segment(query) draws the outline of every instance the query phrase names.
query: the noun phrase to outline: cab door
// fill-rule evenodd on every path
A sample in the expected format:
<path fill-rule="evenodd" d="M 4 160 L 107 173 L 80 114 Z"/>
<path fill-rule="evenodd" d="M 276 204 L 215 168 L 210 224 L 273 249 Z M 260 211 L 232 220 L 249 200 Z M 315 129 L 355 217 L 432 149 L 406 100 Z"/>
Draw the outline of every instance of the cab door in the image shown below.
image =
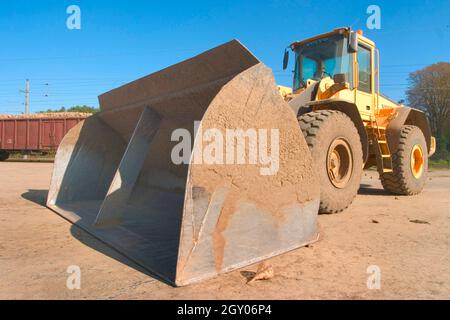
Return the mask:
<path fill-rule="evenodd" d="M 373 59 L 372 50 L 370 47 L 360 44 L 358 46 L 358 50 L 356 55 L 357 59 L 357 66 L 356 70 L 357 74 L 356 79 L 357 77 L 356 103 L 361 115 L 364 120 L 369 120 L 373 112 L 375 106 L 374 95 L 373 70 Z"/>

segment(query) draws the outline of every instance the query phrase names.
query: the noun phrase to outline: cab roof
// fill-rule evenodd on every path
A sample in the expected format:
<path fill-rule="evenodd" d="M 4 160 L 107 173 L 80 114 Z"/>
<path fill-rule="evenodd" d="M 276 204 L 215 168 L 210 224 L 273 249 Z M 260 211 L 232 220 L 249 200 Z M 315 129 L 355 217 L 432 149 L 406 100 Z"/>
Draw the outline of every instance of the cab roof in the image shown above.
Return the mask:
<path fill-rule="evenodd" d="M 314 37 L 299 41 L 296 41 L 292 43 L 289 47 L 293 50 L 297 47 L 306 43 L 322 38 L 328 37 L 335 34 L 342 34 L 347 35 L 352 31 L 350 27 L 340 27 L 342 28 L 337 28 L 330 32 L 318 35 Z M 375 47 L 375 43 L 369 39 L 362 35 L 362 31 L 358 30 L 359 38 L 361 41 L 365 43 L 374 47 Z"/>

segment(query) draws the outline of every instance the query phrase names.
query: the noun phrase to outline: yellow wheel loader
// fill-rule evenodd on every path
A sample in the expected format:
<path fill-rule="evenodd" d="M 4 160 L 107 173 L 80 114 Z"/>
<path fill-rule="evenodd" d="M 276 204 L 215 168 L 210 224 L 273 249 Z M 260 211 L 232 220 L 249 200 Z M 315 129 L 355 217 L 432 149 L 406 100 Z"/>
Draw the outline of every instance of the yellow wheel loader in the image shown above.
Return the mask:
<path fill-rule="evenodd" d="M 331 32 L 306 40 L 292 43 L 289 47 L 295 54 L 295 64 L 293 89 L 280 88 L 280 93 L 288 101 L 298 118 L 301 129 L 308 144 L 319 175 L 321 191 L 320 213 L 334 213 L 342 211 L 350 205 L 359 188 L 362 169 L 377 166 L 383 187 L 388 192 L 401 195 L 413 195 L 422 191 L 427 177 L 428 157 L 435 152 L 435 140 L 432 136 L 426 116 L 422 111 L 399 105 L 381 94 L 379 88 L 379 52 L 372 41 L 362 35 L 362 31 L 353 31 L 349 28 L 340 28 Z M 286 49 L 283 61 L 284 70 L 288 64 L 289 51 Z"/>
<path fill-rule="evenodd" d="M 428 156 L 435 148 L 424 113 L 399 106 L 378 94 L 376 83 L 376 52 L 373 43 L 349 29 L 338 29 L 331 33 L 290 45 L 297 56 L 293 90 L 277 87 L 272 72 L 238 41 L 234 40 L 187 60 L 98 96 L 101 111 L 70 130 L 61 143 L 57 152 L 47 203 L 48 207 L 122 253 L 160 279 L 177 286 L 186 285 L 290 251 L 318 240 L 317 212 L 339 212 L 350 204 L 357 191 L 363 166 L 377 165 L 385 187 L 392 192 L 410 194 L 420 192 L 425 180 Z"/>

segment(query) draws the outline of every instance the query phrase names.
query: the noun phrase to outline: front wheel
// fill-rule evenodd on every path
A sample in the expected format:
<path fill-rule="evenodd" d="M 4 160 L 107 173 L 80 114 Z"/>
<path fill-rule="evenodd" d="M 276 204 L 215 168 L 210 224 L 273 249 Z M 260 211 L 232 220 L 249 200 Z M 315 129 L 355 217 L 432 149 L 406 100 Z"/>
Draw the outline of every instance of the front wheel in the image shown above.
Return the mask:
<path fill-rule="evenodd" d="M 404 125 L 400 133 L 400 140 L 397 149 L 392 155 L 393 172 L 385 173 L 381 174 L 381 181 L 385 190 L 391 193 L 401 195 L 412 195 L 420 193 L 422 191 L 426 181 L 428 165 L 427 146 L 423 133 L 418 127 L 411 125 Z"/>
<path fill-rule="evenodd" d="M 360 181 L 363 167 L 363 157 L 361 140 L 357 130 L 352 120 L 342 112 L 333 110 L 319 110 L 301 115 L 298 119 L 301 128 L 311 152 L 314 164 L 319 174 L 321 194 L 320 209 L 320 213 L 335 213 L 340 212 L 347 208 L 352 202 L 356 195 L 360 185 Z"/>

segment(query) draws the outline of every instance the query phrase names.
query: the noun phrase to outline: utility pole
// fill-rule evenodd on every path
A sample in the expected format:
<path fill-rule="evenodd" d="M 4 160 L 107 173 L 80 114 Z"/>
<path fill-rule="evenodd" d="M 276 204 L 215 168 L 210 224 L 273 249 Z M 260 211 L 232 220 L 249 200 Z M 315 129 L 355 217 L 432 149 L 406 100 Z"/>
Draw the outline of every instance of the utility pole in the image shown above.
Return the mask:
<path fill-rule="evenodd" d="M 28 114 L 29 112 L 29 79 L 26 79 L 26 83 L 25 96 L 25 114 Z"/>

